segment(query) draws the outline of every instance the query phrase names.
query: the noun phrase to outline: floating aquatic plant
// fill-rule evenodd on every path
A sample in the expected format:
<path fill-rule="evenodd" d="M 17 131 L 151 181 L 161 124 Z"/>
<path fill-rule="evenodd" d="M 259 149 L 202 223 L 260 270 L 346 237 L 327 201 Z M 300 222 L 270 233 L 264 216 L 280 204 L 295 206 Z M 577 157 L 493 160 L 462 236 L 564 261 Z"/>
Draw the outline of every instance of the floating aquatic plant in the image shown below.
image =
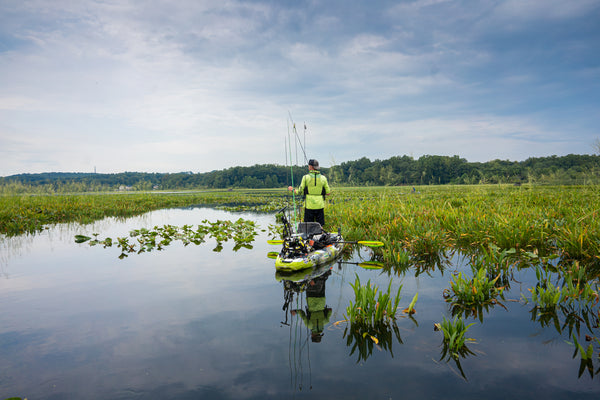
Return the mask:
<path fill-rule="evenodd" d="M 536 265 L 536 275 L 538 282 L 536 286 L 528 289 L 531 294 L 531 302 L 535 304 L 531 311 L 532 321 L 538 322 L 543 327 L 553 325 L 558 333 L 563 333 L 567 327 L 569 336 L 575 332 L 579 334 L 582 327 L 586 327 L 591 334 L 598 336 L 594 332 L 600 324 L 600 312 L 597 307 L 599 303 L 598 283 L 597 279 L 591 279 L 587 278 L 588 273 L 585 267 L 575 262 L 568 268 L 559 266 L 553 284 L 552 272 Z M 523 295 L 525 302 L 530 301 Z"/>
<path fill-rule="evenodd" d="M 241 219 L 234 222 L 227 220 L 223 221 L 219 220 L 212 222 L 205 220 L 195 228 L 189 224 L 182 227 L 170 225 L 156 226 L 152 229 L 143 228 L 130 231 L 130 237 L 120 237 L 116 238 L 117 247 L 122 251 L 120 258 L 127 257 L 127 253 L 136 253 L 149 252 L 155 250 L 162 250 L 174 241 L 180 241 L 185 246 L 192 244 L 198 245 L 204 243 L 207 236 L 215 239 L 217 244 L 213 251 L 222 251 L 223 243 L 231 239 L 235 242 L 232 250 L 236 251 L 243 247 L 250 249 L 257 234 L 257 227 L 254 221 Z M 113 239 L 109 237 L 102 240 L 95 239 L 82 235 L 76 235 L 74 240 L 78 243 L 89 241 L 90 246 L 99 245 L 110 248 L 114 243 Z"/>

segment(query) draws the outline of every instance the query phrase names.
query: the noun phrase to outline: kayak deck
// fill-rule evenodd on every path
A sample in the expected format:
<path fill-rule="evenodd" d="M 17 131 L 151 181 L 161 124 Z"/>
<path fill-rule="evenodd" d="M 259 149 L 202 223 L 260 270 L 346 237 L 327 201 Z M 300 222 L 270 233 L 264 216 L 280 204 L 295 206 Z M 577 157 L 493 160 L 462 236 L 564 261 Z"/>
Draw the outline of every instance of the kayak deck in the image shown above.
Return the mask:
<path fill-rule="evenodd" d="M 324 246 L 323 248 L 310 250 L 309 246 L 305 252 L 297 251 L 293 252 L 286 248 L 286 243 L 284 243 L 284 247 L 281 252 L 277 257 L 275 263 L 276 270 L 282 272 L 293 272 L 325 264 L 334 260 L 342 254 L 344 248 L 344 244 L 341 235 L 331 234 L 329 239 L 331 243 Z"/>

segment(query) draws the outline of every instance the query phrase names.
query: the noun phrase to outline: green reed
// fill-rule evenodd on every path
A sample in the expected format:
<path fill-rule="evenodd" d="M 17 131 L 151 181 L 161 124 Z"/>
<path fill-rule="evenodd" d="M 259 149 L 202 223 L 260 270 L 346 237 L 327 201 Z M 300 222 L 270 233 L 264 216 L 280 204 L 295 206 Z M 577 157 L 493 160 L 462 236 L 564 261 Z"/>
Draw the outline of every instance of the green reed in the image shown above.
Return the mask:
<path fill-rule="evenodd" d="M 492 185 L 488 186 L 451 186 L 419 187 L 420 194 L 411 194 L 408 188 L 384 188 L 356 190 L 341 190 L 333 195 L 334 204 L 327 208 L 328 226 L 341 226 L 349 239 L 372 237 L 383 241 L 387 244 L 380 252 L 385 262 L 393 265 L 403 260 L 403 253 L 408 253 L 412 259 L 424 259 L 449 249 L 457 249 L 468 254 L 479 252 L 481 248 L 495 246 L 502 250 L 514 248 L 518 255 L 537 254 L 541 256 L 557 255 L 563 258 L 600 264 L 600 201 L 599 190 L 596 186 L 574 187 L 555 186 L 551 187 L 525 186 L 520 187 Z"/>
<path fill-rule="evenodd" d="M 371 355 L 375 346 L 390 352 L 393 357 L 392 346 L 394 337 L 400 344 L 402 342 L 396 320 L 396 314 L 401 296 L 402 285 L 400 285 L 394 295 L 391 288 L 392 280 L 388 283 L 387 290 L 381 290 L 369 280 L 363 286 L 357 274 L 355 281 L 351 286 L 354 291 L 354 301 L 350 301 L 349 305 L 346 309 L 346 319 L 349 323 L 344 331 L 344 335 L 347 339 L 347 346 L 352 346 L 351 355 L 358 351 L 357 363 L 365 360 Z M 409 306 L 404 311 L 412 321 L 416 323 L 412 316 L 415 312 L 415 304 L 419 294 L 415 294 Z"/>
<path fill-rule="evenodd" d="M 562 267 L 559 270 L 560 281 L 553 285 L 550 271 L 539 266 L 536 266 L 536 275 L 538 283 L 535 287 L 528 289 L 531 294 L 531 300 L 538 308 L 546 310 L 555 309 L 559 304 L 584 306 L 595 305 L 599 303 L 600 299 L 598 284 L 597 280 L 588 278 L 586 268 L 575 261 L 569 270 Z"/>
<path fill-rule="evenodd" d="M 452 276 L 450 283 L 451 289 L 444 289 L 443 295 L 447 302 L 451 303 L 453 307 L 453 314 L 470 314 L 474 316 L 479 316 L 480 320 L 483 320 L 483 309 L 487 309 L 490 305 L 498 304 L 504 307 L 499 299 L 504 300 L 504 286 L 497 287 L 497 282 L 501 275 L 499 274 L 493 278 L 488 275 L 488 271 L 484 266 L 478 269 L 472 265 L 472 276 L 470 277 L 460 272 Z"/>
<path fill-rule="evenodd" d="M 452 320 L 447 320 L 444 316 L 442 322 L 435 324 L 435 329 L 443 332 L 443 350 L 441 359 L 443 359 L 447 356 L 456 359 L 463 357 L 468 354 L 473 354 L 468 350 L 467 343 L 470 342 L 474 342 L 474 339 L 465 337 L 467 330 L 476 323 L 473 323 L 466 325 L 462 318 L 456 317 Z"/>
<path fill-rule="evenodd" d="M 370 279 L 365 285 L 361 285 L 360 278 L 356 275 L 355 283 L 351 285 L 354 291 L 355 299 L 353 303 L 352 300 L 346 310 L 347 315 L 346 319 L 352 322 L 361 323 L 368 325 L 373 325 L 383 321 L 395 319 L 396 312 L 401 296 L 402 285 L 400 285 L 395 295 L 391 291 L 392 280 L 391 279 L 386 291 L 379 290 L 378 286 L 371 284 Z"/>

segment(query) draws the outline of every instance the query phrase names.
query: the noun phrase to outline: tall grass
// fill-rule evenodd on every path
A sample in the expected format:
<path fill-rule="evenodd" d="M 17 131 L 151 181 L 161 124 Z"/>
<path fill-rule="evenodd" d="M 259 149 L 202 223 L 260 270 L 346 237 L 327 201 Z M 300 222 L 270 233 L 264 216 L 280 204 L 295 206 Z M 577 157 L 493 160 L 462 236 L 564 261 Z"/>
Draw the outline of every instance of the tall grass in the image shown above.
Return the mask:
<path fill-rule="evenodd" d="M 387 290 L 381 290 L 369 280 L 363 286 L 357 274 L 355 280 L 351 286 L 354 291 L 354 301 L 350 301 L 349 305 L 346 309 L 346 320 L 350 322 L 343 333 L 347 340 L 347 345 L 352 349 L 350 355 L 358 352 L 357 362 L 364 361 L 371 355 L 376 345 L 393 354 L 392 349 L 393 339 L 396 338 L 398 342 L 402 343 L 399 330 L 396 324 L 396 313 L 400 301 L 402 285 L 400 285 L 394 295 L 391 288 L 392 280 L 388 284 Z M 417 298 L 416 294 L 408 309 L 408 313 L 414 312 L 414 306 Z"/>
<path fill-rule="evenodd" d="M 142 214 L 153 210 L 196 205 L 205 205 L 226 207 L 232 209 L 239 209 L 248 210 L 265 211 L 274 210 L 281 207 L 285 199 L 278 193 L 272 194 L 261 191 L 243 192 L 214 192 L 174 193 L 162 193 L 158 192 L 146 193 L 95 194 L 83 195 L 22 195 L 0 196 L 0 233 L 10 236 L 41 231 L 48 225 L 67 222 L 77 222 L 85 224 L 107 217 L 128 217 Z"/>
<path fill-rule="evenodd" d="M 347 314 L 347 319 L 352 322 L 373 326 L 378 323 L 383 321 L 395 319 L 396 311 L 399 303 L 402 286 L 400 285 L 395 295 L 391 291 L 392 280 L 390 280 L 388 287 L 386 291 L 381 290 L 375 285 L 371 284 L 370 280 L 363 286 L 357 274 L 354 284 L 351 285 L 354 291 L 355 298 L 354 302 L 350 300 L 350 303 L 346 310 Z"/>
<path fill-rule="evenodd" d="M 329 226 L 342 226 L 350 239 L 370 237 L 385 241 L 386 245 L 381 251 L 385 263 L 394 264 L 404 259 L 402 253 L 408 253 L 413 260 L 426 259 L 450 249 L 456 249 L 471 254 L 494 245 L 501 250 L 514 249 L 519 254 L 558 255 L 565 259 L 578 260 L 598 265 L 600 261 L 600 191 L 596 186 L 575 187 L 501 186 L 421 187 L 418 194 L 411 194 L 408 188 L 384 188 L 354 192 L 349 190 L 336 193 L 335 204 L 327 208 Z"/>
<path fill-rule="evenodd" d="M 472 276 L 469 277 L 461 272 L 459 272 L 453 276 L 450 282 L 451 288 L 443 291 L 445 300 L 453 305 L 453 315 L 473 315 L 483 321 L 483 309 L 487 309 L 490 305 L 498 304 L 503 306 L 499 299 L 504 300 L 504 287 L 495 285 L 502 274 L 499 274 L 493 278 L 488 277 L 488 270 L 484 267 L 477 269 L 472 266 Z"/>

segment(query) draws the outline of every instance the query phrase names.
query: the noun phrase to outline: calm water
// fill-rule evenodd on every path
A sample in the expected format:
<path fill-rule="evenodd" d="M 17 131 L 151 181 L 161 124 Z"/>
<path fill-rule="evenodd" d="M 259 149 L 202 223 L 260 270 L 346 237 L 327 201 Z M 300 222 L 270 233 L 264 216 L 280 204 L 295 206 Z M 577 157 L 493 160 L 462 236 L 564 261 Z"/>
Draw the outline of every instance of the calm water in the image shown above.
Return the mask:
<path fill-rule="evenodd" d="M 393 337 L 390 350 L 374 347 L 371 354 L 350 353 L 356 341 L 348 337 L 345 323 L 339 323 L 353 294 L 350 284 L 358 273 L 364 283 L 369 279 L 385 288 L 391 277 L 378 271 L 369 271 L 351 264 L 336 265 L 305 292 L 286 292 L 266 253 L 277 249 L 266 244 L 266 233 L 260 234 L 253 249 L 233 252 L 229 243 L 220 254 L 212 251 L 215 243 L 210 240 L 201 246 L 173 244 L 164 251 L 131 256 L 120 261 L 118 248 L 91 247 L 73 242 L 73 235 L 99 233 L 101 238 L 127 235 L 131 229 L 167 224 L 179 225 L 199 223 L 203 220 L 250 218 L 266 229 L 275 217 L 201 209 L 163 210 L 123 221 L 108 219 L 86 227 L 60 225 L 38 235 L 3 240 L 0 246 L 0 400 L 14 395 L 34 399 L 257 399 L 307 398 L 314 399 L 436 399 L 495 398 L 600 399 L 600 380 L 586 373 L 579 378 L 579 358 L 572 359 L 574 348 L 553 328 L 531 321 L 530 305 L 507 301 L 508 312 L 499 306 L 485 314 L 484 323 L 477 322 L 467 333 L 478 342 L 469 346 L 475 354 L 461 360 L 464 378 L 454 362 L 440 361 L 442 334 L 432 328 L 450 313 L 441 293 L 448 285 L 451 271 L 462 268 L 459 258 L 446 271 L 414 276 L 414 270 L 394 279 L 393 288 L 403 285 L 401 307 L 406 307 L 416 292 L 420 293 L 414 320 L 400 317 L 397 323 L 401 341 Z M 519 292 L 532 284 L 530 273 L 517 272 L 507 299 L 519 299 Z M 326 304 L 326 311 L 305 320 L 306 309 L 316 304 Z M 312 335 L 309 328 L 320 322 L 325 325 L 319 335 Z"/>

